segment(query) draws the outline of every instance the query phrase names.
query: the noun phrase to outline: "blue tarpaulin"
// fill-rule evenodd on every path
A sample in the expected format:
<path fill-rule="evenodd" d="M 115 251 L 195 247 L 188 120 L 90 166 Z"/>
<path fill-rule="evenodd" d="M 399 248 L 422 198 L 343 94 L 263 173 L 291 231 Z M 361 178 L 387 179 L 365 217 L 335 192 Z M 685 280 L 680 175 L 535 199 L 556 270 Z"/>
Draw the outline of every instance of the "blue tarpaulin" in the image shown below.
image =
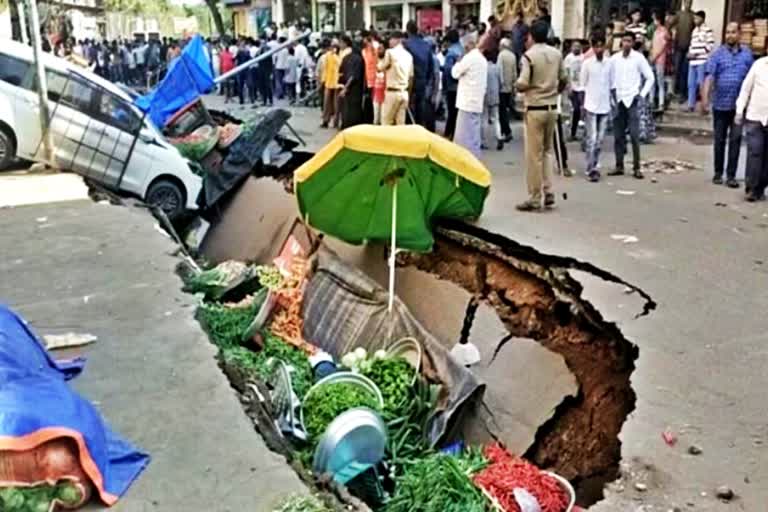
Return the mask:
<path fill-rule="evenodd" d="M 82 365 L 61 365 L 54 361 L 23 320 L 11 310 L 0 304 L 0 451 L 25 451 L 56 439 L 68 439 L 77 443 L 80 464 L 104 503 L 111 506 L 124 493 L 149 462 L 149 456 L 119 437 L 111 430 L 91 403 L 81 397 L 70 388 L 66 381 L 77 374 Z"/>
<path fill-rule="evenodd" d="M 170 117 L 187 104 L 212 90 L 214 85 L 214 80 L 209 59 L 204 48 L 204 41 L 200 35 L 195 35 L 185 46 L 181 54 L 170 66 L 165 76 L 158 86 L 146 95 L 136 99 L 135 103 L 142 111 L 146 112 L 156 126 L 162 128 Z"/>

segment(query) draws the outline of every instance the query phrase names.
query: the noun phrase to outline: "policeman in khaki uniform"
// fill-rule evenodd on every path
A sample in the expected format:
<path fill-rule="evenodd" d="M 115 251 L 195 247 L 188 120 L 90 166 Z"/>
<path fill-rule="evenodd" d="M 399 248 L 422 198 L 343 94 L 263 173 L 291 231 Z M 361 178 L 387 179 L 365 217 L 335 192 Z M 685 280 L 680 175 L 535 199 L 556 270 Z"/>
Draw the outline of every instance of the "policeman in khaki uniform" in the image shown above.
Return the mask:
<path fill-rule="evenodd" d="M 522 58 L 520 75 L 516 83 L 517 89 L 525 95 L 525 151 L 529 199 L 516 207 L 521 211 L 539 211 L 542 207 L 542 191 L 545 209 L 554 207 L 555 199 L 551 182 L 553 159 L 553 141 L 557 120 L 557 102 L 559 94 L 566 88 L 568 81 L 561 53 L 556 49 L 546 44 L 550 26 L 544 21 L 540 20 L 533 23 L 527 41 L 528 50 Z"/>
<path fill-rule="evenodd" d="M 409 103 L 409 90 L 413 84 L 414 74 L 413 56 L 402 46 L 402 33 L 396 32 L 390 36 L 390 47 L 378 64 L 378 70 L 385 72 L 385 78 L 386 90 L 381 112 L 381 125 L 405 125 L 406 115 Z"/>

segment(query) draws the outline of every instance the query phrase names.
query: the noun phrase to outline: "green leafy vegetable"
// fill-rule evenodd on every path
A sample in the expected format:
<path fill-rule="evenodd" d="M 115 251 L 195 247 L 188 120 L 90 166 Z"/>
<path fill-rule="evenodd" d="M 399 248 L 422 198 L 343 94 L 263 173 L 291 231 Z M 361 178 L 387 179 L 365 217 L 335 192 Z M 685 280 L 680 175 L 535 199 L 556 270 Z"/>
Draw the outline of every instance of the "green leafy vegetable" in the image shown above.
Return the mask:
<path fill-rule="evenodd" d="M 406 414 L 409 408 L 412 392 L 412 383 L 414 378 L 415 370 L 406 359 L 399 357 L 374 359 L 362 374 L 374 382 L 382 393 L 384 400 L 384 411 L 386 419 L 394 418 Z"/>
<path fill-rule="evenodd" d="M 311 439 L 316 439 L 323 434 L 328 426 L 337 416 L 350 409 L 357 407 L 368 407 L 374 410 L 380 409 L 377 399 L 373 394 L 357 385 L 343 382 L 332 382 L 321 387 L 314 391 L 308 396 L 303 405 L 304 413 L 304 425 Z"/>
<path fill-rule="evenodd" d="M 209 299 L 218 300 L 228 291 L 236 287 L 246 281 L 251 280 L 254 275 L 255 270 L 244 263 L 236 261 L 226 261 L 213 268 L 192 274 L 185 282 L 185 290 L 191 293 L 202 293 Z"/>
<path fill-rule="evenodd" d="M 75 505 L 81 501 L 82 496 L 78 488 L 69 482 L 65 482 L 54 486 L 48 485 L 29 487 L 10 487 L 0 489 L 0 511 L 7 512 L 48 512 L 53 501 L 57 499 L 66 505 Z"/>
<path fill-rule="evenodd" d="M 198 309 L 198 317 L 200 321 L 206 328 L 213 343 L 220 347 L 230 347 L 239 345 L 261 306 L 261 300 L 254 300 L 243 305 L 224 305 L 213 302 L 204 302 Z"/>
<path fill-rule="evenodd" d="M 264 342 L 264 348 L 260 351 L 256 352 L 242 346 L 228 346 L 221 349 L 221 357 L 225 363 L 233 365 L 247 373 L 255 375 L 258 379 L 263 380 L 267 379 L 269 375 L 269 366 L 267 362 L 271 357 L 281 360 L 293 368 L 291 375 L 293 389 L 299 397 L 303 397 L 313 383 L 313 372 L 307 356 L 300 350 L 286 343 L 278 337 L 266 331 L 263 336 Z"/>
<path fill-rule="evenodd" d="M 273 290 L 280 288 L 283 282 L 283 278 L 279 270 L 274 266 L 269 266 L 264 265 L 260 266 L 257 266 L 255 270 L 260 282 L 261 286 Z"/>
<path fill-rule="evenodd" d="M 457 457 L 445 454 L 434 454 L 417 461 L 408 467 L 404 474 L 396 479 L 394 496 L 385 507 L 384 512 L 484 512 L 490 508 L 487 500 L 472 482 L 470 478 L 478 463 L 476 455 Z"/>

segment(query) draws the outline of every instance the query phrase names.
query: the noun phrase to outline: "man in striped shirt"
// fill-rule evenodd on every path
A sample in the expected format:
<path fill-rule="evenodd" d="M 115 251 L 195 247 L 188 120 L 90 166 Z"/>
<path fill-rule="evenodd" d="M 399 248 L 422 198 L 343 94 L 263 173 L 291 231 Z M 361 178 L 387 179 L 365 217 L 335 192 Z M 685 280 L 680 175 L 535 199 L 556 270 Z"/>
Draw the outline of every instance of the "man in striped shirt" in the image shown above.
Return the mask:
<path fill-rule="evenodd" d="M 699 88 L 703 85 L 705 76 L 705 65 L 711 54 L 714 48 L 715 43 L 713 31 L 705 23 L 706 15 L 704 11 L 699 11 L 694 14 L 694 23 L 695 27 L 692 34 L 688 57 L 689 61 L 688 84 L 688 109 L 692 112 L 695 110 Z"/>

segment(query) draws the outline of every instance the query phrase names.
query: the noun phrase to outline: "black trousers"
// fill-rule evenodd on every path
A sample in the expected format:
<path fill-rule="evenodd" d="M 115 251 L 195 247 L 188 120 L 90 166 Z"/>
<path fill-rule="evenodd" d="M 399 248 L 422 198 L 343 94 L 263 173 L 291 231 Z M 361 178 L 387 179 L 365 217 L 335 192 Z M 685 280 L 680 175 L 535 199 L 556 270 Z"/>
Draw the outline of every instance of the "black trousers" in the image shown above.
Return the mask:
<path fill-rule="evenodd" d="M 259 88 L 263 103 L 271 105 L 273 104 L 273 99 L 272 78 L 270 73 L 263 72 L 259 71 Z"/>
<path fill-rule="evenodd" d="M 426 97 L 424 87 L 414 87 L 411 98 L 410 105 L 411 113 L 413 117 L 413 122 L 426 128 L 427 127 L 426 118 L 427 120 L 426 105 Z M 408 124 L 411 121 L 407 121 Z"/>
<path fill-rule="evenodd" d="M 768 187 L 768 127 L 763 126 L 760 122 L 746 121 L 745 126 L 748 152 L 747 157 L 746 180 L 746 189 L 749 194 L 755 197 L 760 197 L 764 195 L 766 187 Z"/>
<path fill-rule="evenodd" d="M 627 150 L 626 132 L 628 127 L 633 153 L 633 171 L 640 171 L 640 148 L 639 135 L 640 129 L 639 100 L 636 96 L 629 107 L 619 100 L 614 117 L 614 128 L 616 169 L 624 169 L 624 160 Z"/>
<path fill-rule="evenodd" d="M 714 138 L 714 173 L 715 177 L 722 177 L 725 165 L 726 146 L 728 150 L 727 168 L 726 170 L 728 179 L 735 179 L 739 158 L 742 139 L 742 126 L 734 124 L 735 114 L 735 110 L 725 111 L 717 110 L 713 110 Z"/>
<path fill-rule="evenodd" d="M 571 131 L 571 138 L 575 138 L 577 134 L 578 126 L 582 118 L 582 110 L 585 94 L 583 91 L 572 91 L 569 96 L 572 108 Z"/>
<path fill-rule="evenodd" d="M 446 91 L 446 102 L 448 111 L 448 115 L 445 127 L 444 136 L 452 141 L 454 135 L 458 111 L 456 104 L 457 95 L 456 91 Z"/>
<path fill-rule="evenodd" d="M 568 168 L 568 154 L 563 127 L 562 116 L 558 115 L 556 127 L 557 133 L 553 142 L 553 145 L 558 166 L 562 165 L 561 171 Z"/>
<path fill-rule="evenodd" d="M 499 108 L 499 117 L 501 130 L 503 137 L 509 137 L 511 134 L 510 119 L 511 121 L 512 93 L 506 93 L 502 92 L 499 97 L 500 101 Z"/>

